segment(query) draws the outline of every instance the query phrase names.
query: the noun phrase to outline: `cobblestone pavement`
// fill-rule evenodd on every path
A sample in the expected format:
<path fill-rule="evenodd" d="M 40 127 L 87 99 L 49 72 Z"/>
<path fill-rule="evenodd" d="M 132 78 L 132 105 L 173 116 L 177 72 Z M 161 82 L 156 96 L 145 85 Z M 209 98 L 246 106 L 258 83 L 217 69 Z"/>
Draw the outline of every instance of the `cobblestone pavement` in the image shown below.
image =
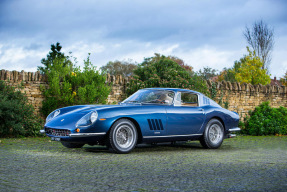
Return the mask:
<path fill-rule="evenodd" d="M 139 146 L 132 153 L 123 155 L 111 153 L 103 147 L 86 145 L 80 149 L 66 149 L 58 142 L 52 142 L 47 138 L 0 139 L 0 192 L 19 191 L 89 191 L 186 191 L 287 191 L 287 136 L 277 137 L 259 137 L 241 136 L 233 139 L 226 139 L 220 149 L 214 150 L 203 149 L 197 141 L 177 145 Z"/>

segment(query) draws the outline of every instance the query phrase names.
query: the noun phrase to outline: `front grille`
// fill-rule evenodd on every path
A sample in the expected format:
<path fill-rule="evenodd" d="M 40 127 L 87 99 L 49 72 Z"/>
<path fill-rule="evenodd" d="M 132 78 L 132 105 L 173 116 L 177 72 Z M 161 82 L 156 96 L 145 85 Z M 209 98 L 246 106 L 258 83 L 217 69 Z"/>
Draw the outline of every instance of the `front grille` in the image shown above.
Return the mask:
<path fill-rule="evenodd" d="M 68 135 L 72 133 L 71 132 L 70 130 L 62 129 L 45 128 L 45 132 L 50 135 L 57 136 L 70 136 Z"/>

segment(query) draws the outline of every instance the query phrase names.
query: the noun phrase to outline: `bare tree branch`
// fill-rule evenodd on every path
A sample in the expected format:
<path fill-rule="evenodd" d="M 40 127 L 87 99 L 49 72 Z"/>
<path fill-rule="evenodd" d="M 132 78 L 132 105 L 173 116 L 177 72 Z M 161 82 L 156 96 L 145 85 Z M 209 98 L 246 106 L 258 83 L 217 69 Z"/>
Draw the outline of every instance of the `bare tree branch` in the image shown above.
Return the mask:
<path fill-rule="evenodd" d="M 248 27 L 246 27 L 244 33 L 243 31 L 244 36 L 246 39 L 248 44 L 255 50 L 256 56 L 260 57 L 263 63 L 262 69 L 266 69 L 269 70 L 269 66 L 271 61 L 271 52 L 273 48 L 274 44 L 274 29 L 270 27 L 261 20 L 259 21 L 254 23 L 251 29 Z"/>

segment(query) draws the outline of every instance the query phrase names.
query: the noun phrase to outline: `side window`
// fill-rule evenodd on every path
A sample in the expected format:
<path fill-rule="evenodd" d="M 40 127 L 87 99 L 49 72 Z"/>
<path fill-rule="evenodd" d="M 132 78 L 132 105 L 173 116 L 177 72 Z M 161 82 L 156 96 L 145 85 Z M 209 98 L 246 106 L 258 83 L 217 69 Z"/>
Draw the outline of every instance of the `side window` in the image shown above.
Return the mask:
<path fill-rule="evenodd" d="M 181 92 L 181 106 L 198 106 L 198 96 L 197 94 Z"/>

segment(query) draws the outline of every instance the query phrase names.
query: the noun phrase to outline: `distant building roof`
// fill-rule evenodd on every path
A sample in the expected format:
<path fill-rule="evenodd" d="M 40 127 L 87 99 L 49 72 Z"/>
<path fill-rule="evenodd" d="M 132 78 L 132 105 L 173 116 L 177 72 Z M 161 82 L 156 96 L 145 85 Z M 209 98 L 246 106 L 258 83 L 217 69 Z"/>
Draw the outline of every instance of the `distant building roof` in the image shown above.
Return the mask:
<path fill-rule="evenodd" d="M 273 80 L 272 78 L 270 83 L 271 85 L 282 86 L 281 82 L 280 81 L 276 79 L 276 78 L 275 76 Z"/>

